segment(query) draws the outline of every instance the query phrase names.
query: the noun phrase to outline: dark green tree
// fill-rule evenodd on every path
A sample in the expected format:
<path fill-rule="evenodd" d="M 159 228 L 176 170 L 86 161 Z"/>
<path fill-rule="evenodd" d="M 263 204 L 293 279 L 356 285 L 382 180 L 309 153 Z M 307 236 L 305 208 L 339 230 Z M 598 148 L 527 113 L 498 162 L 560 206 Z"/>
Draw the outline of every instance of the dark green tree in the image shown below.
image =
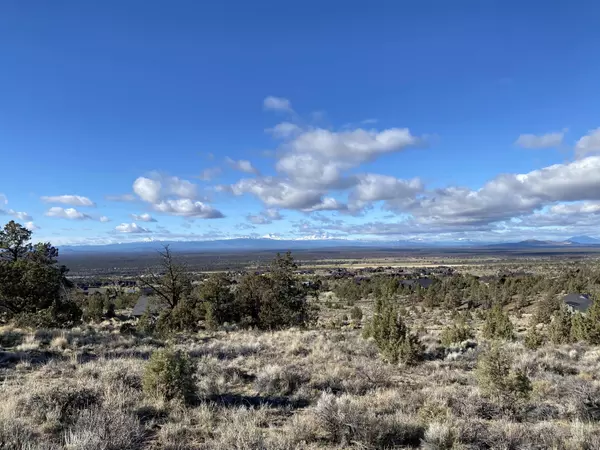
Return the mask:
<path fill-rule="evenodd" d="M 80 315 L 75 305 L 71 305 L 67 295 L 68 290 L 72 285 L 66 278 L 68 269 L 57 262 L 58 250 L 49 243 L 30 244 L 32 233 L 17 222 L 11 221 L 0 232 L 0 319 L 8 320 L 23 314 L 36 314 L 41 311 L 52 312 L 53 316 L 62 312 L 69 311 L 76 314 L 71 319 L 67 318 L 68 323 L 77 322 Z M 33 323 L 39 321 L 35 319 Z"/>
<path fill-rule="evenodd" d="M 315 319 L 315 312 L 309 303 L 310 290 L 299 278 L 295 272 L 298 267 L 289 251 L 284 255 L 278 254 L 272 263 L 268 277 L 270 288 L 263 294 L 259 318 L 260 327 L 264 329 L 271 329 L 284 328 L 292 326 L 305 326 Z"/>
<path fill-rule="evenodd" d="M 240 316 L 235 304 L 235 298 L 231 288 L 231 281 L 224 273 L 218 273 L 212 275 L 204 281 L 198 290 L 198 296 L 204 307 L 205 315 L 205 320 L 208 326 L 214 327 L 226 323 L 231 323 L 239 321 Z"/>

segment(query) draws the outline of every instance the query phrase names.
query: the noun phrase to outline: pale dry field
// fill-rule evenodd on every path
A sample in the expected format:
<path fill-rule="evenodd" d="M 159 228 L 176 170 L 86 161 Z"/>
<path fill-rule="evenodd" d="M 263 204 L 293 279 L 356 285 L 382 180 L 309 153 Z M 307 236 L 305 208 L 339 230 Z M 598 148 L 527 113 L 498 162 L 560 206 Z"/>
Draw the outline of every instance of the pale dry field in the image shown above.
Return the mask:
<path fill-rule="evenodd" d="M 145 336 L 120 334 L 119 323 L 106 321 L 100 325 L 69 330 L 20 330 L 6 327 L 1 329 L 0 378 L 0 449 L 180 449 L 376 449 L 399 448 L 450 449 L 600 449 L 600 348 L 583 345 L 549 346 L 527 351 L 520 338 L 504 345 L 513 357 L 513 367 L 524 371 L 534 383 L 530 400 L 510 405 L 499 403 L 483 395 L 473 374 L 479 353 L 489 345 L 480 337 L 447 350 L 440 346 L 438 338 L 442 326 L 450 321 L 449 313 L 408 306 L 405 318 L 426 346 L 426 361 L 411 367 L 383 363 L 374 342 L 361 338 L 360 324 L 346 321 L 347 309 L 331 309 L 319 327 L 309 330 L 290 330 L 274 332 L 234 331 L 205 332 L 163 340 Z M 149 354 L 166 345 L 186 351 L 193 360 L 198 396 L 191 405 L 146 398 L 140 385 Z M 524 324 L 527 317 L 513 318 L 514 323 Z M 481 325 L 475 318 L 471 324 L 477 330 Z M 370 307 L 363 301 L 362 307 L 367 313 Z"/>

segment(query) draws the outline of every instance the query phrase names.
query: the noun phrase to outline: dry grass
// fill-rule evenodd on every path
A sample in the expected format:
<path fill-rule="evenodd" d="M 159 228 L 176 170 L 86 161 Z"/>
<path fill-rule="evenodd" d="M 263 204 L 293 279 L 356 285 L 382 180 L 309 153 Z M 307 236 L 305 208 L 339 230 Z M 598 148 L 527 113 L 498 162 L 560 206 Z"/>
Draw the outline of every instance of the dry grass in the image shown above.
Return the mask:
<path fill-rule="evenodd" d="M 233 331 L 180 336 L 168 342 L 118 333 L 119 323 L 108 323 L 71 330 L 36 330 L 0 329 L 0 399 L 0 449 L 82 449 L 97 450 L 136 449 L 262 449 L 266 450 L 423 448 L 428 449 L 600 449 L 600 348 L 579 344 L 559 347 L 545 346 L 533 351 L 522 346 L 522 332 L 517 342 L 504 344 L 514 359 L 513 366 L 529 375 L 534 388 L 530 399 L 514 405 L 499 404 L 480 393 L 474 373 L 478 355 L 486 345 L 480 338 L 481 323 L 475 320 L 476 340 L 445 350 L 439 344 L 439 332 L 451 321 L 450 314 L 410 307 L 406 319 L 413 329 L 419 328 L 428 352 L 426 361 L 414 368 L 383 364 L 373 343 L 362 338 L 359 330 L 349 326 L 273 332 Z M 142 377 L 149 354 L 167 344 L 188 352 L 195 366 L 198 396 L 191 405 L 146 398 L 142 390 Z M 348 314 L 346 309 L 330 311 L 331 316 Z M 366 303 L 360 305 L 368 317 L 371 306 Z"/>

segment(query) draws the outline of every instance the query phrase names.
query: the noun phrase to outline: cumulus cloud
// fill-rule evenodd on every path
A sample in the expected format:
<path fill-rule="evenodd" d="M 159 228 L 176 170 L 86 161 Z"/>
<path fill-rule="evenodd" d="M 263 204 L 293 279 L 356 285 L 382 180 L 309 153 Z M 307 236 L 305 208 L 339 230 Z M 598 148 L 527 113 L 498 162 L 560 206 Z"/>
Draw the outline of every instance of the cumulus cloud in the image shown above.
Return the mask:
<path fill-rule="evenodd" d="M 144 228 L 135 223 L 121 223 L 121 224 L 115 227 L 115 230 L 120 233 L 137 234 L 141 234 L 150 233 L 152 232 L 148 229 Z"/>
<path fill-rule="evenodd" d="M 135 180 L 133 186 L 134 192 L 144 201 L 151 203 L 157 203 L 161 200 L 169 196 L 174 196 L 183 198 L 194 199 L 197 195 L 197 187 L 192 183 L 174 176 L 164 176 L 155 172 L 151 177 L 140 177 Z"/>
<path fill-rule="evenodd" d="M 197 200 L 197 186 L 190 182 L 173 176 L 165 176 L 154 172 L 150 177 L 140 177 L 135 180 L 133 187 L 134 192 L 144 201 L 151 204 L 154 211 L 165 214 L 188 217 L 209 218 L 219 218 L 224 217 L 222 213 L 209 205 Z"/>
<path fill-rule="evenodd" d="M 340 202 L 334 198 L 330 197 L 325 197 L 318 203 L 308 208 L 304 208 L 303 211 L 307 212 L 326 211 L 338 211 L 347 209 L 347 204 Z"/>
<path fill-rule="evenodd" d="M 69 219 L 70 220 L 81 220 L 92 219 L 89 215 L 83 213 L 73 208 L 52 207 L 44 214 L 49 217 Z"/>
<path fill-rule="evenodd" d="M 101 216 L 99 219 L 100 222 L 105 223 L 110 222 L 110 218 L 109 218 L 106 216 Z"/>
<path fill-rule="evenodd" d="M 0 215 L 9 215 L 21 221 L 30 221 L 33 219 L 32 218 L 28 213 L 19 211 L 15 211 L 14 209 L 10 209 L 6 210 L 0 209 Z"/>
<path fill-rule="evenodd" d="M 348 210 L 348 205 L 332 196 L 331 190 L 343 191 L 354 187 L 361 182 L 361 177 L 347 172 L 365 163 L 371 162 L 384 155 L 395 153 L 422 143 L 423 139 L 413 135 L 408 128 L 392 128 L 379 131 L 360 128 L 338 131 L 312 127 L 303 127 L 287 121 L 266 130 L 282 141 L 275 153 L 278 157 L 275 166 L 278 176 L 266 176 L 253 179 L 243 179 L 228 187 L 221 187 L 219 191 L 229 191 L 236 195 L 249 194 L 256 196 L 268 207 L 300 210 L 306 212 L 332 210 Z M 367 205 L 365 180 L 353 195 L 354 207 Z M 258 222 L 264 219 L 255 218 Z"/>
<path fill-rule="evenodd" d="M 86 197 L 77 195 L 60 195 L 58 196 L 42 196 L 41 200 L 46 203 L 56 203 L 68 205 L 73 206 L 81 206 L 92 207 L 97 205 L 93 201 Z"/>
<path fill-rule="evenodd" d="M 590 157 L 565 164 L 557 164 L 523 174 L 506 174 L 498 176 L 477 190 L 457 187 L 451 187 L 430 192 L 405 207 L 422 223 L 469 224 L 487 224 L 530 213 L 545 206 L 560 202 L 568 202 L 588 200 L 600 200 L 600 157 Z"/>
<path fill-rule="evenodd" d="M 151 215 L 147 213 L 144 213 L 140 215 L 136 214 L 131 214 L 131 216 L 135 221 L 148 222 L 156 222 L 156 218 L 155 220 Z"/>
<path fill-rule="evenodd" d="M 290 101 L 286 98 L 271 96 L 267 96 L 263 101 L 263 106 L 265 110 L 270 110 L 282 112 L 293 112 L 292 106 Z"/>
<path fill-rule="evenodd" d="M 250 161 L 246 160 L 234 160 L 228 157 L 226 160 L 229 165 L 234 169 L 245 173 L 254 174 L 259 174 L 259 171 L 254 167 Z"/>
<path fill-rule="evenodd" d="M 40 229 L 41 228 L 33 223 L 35 222 L 29 221 L 27 222 L 26 222 L 24 226 L 30 231 L 35 231 Z"/>
<path fill-rule="evenodd" d="M 581 158 L 591 155 L 600 153 L 600 128 L 590 131 L 588 135 L 584 136 L 578 140 L 575 146 L 575 151 L 576 157 Z"/>
<path fill-rule="evenodd" d="M 273 177 L 264 177 L 259 179 L 243 179 L 230 187 L 231 191 L 234 195 L 251 194 L 257 197 L 268 207 L 274 208 L 297 209 L 305 209 L 310 208 L 315 205 L 321 203 L 323 195 L 321 191 L 302 188 L 294 185 L 290 182 L 277 179 Z"/>
<path fill-rule="evenodd" d="M 156 211 L 167 214 L 186 217 L 195 217 L 208 219 L 211 218 L 221 218 L 225 216 L 221 212 L 206 204 L 199 201 L 195 201 L 188 199 L 178 199 L 174 200 L 165 200 L 152 206 Z"/>
<path fill-rule="evenodd" d="M 530 134 L 521 134 L 516 141 L 515 144 L 523 148 L 530 149 L 541 149 L 559 147 L 563 142 L 565 131 L 553 132 L 540 135 Z"/>
<path fill-rule="evenodd" d="M 350 202 L 352 209 L 360 209 L 374 202 L 381 201 L 387 201 L 390 208 L 396 208 L 414 200 L 416 195 L 424 191 L 424 186 L 421 180 L 417 178 L 406 180 L 396 178 L 391 176 L 375 174 L 364 174 L 358 176 L 358 182 L 356 186 L 350 194 Z"/>

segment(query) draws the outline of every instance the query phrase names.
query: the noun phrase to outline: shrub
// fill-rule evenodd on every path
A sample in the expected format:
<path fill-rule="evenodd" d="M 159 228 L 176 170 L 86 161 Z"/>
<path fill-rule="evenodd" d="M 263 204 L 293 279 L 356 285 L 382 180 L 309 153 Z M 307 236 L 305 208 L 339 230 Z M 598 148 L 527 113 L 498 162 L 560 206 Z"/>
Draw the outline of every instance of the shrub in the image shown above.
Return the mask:
<path fill-rule="evenodd" d="M 292 394 L 301 386 L 302 382 L 307 381 L 307 377 L 299 370 L 293 367 L 284 367 L 272 365 L 264 368 L 257 376 L 254 384 L 256 389 L 259 393 L 271 396 L 284 396 Z"/>
<path fill-rule="evenodd" d="M 99 322 L 103 320 L 104 316 L 104 305 L 105 301 L 103 296 L 95 294 L 89 297 L 83 309 L 83 320 L 87 322 Z"/>
<path fill-rule="evenodd" d="M 555 313 L 549 326 L 548 332 L 551 342 L 555 344 L 563 344 L 571 342 L 572 337 L 571 333 L 572 323 L 572 316 L 566 307 L 563 306 Z"/>
<path fill-rule="evenodd" d="M 592 345 L 600 345 L 600 300 L 595 299 L 585 315 L 577 313 L 572 316 L 571 323 L 571 337 L 572 341 L 586 341 Z"/>
<path fill-rule="evenodd" d="M 513 326 L 507 314 L 503 312 L 501 305 L 496 304 L 487 314 L 483 329 L 483 334 L 486 339 L 497 339 L 512 340 L 514 336 Z"/>
<path fill-rule="evenodd" d="M 474 337 L 473 333 L 467 323 L 464 320 L 460 319 L 453 324 L 443 329 L 441 335 L 441 342 L 443 346 L 448 347 L 454 344 L 463 342 Z"/>
<path fill-rule="evenodd" d="M 151 314 L 146 311 L 138 320 L 135 327 L 137 331 L 141 334 L 147 334 L 151 335 L 155 332 L 157 319 Z"/>
<path fill-rule="evenodd" d="M 334 290 L 337 298 L 341 301 L 346 301 L 348 305 L 353 305 L 362 298 L 362 293 L 361 286 L 354 281 L 356 280 L 351 279 L 347 280 L 341 280 L 337 285 Z"/>
<path fill-rule="evenodd" d="M 545 295 L 542 300 L 538 303 L 535 311 L 533 316 L 533 320 L 537 323 L 542 323 L 547 324 L 551 322 L 552 316 L 561 306 L 561 302 L 553 292 L 550 292 Z"/>
<path fill-rule="evenodd" d="M 354 306 L 350 311 L 350 316 L 353 321 L 359 322 L 361 321 L 363 317 L 363 313 L 361 308 L 357 306 Z"/>
<path fill-rule="evenodd" d="M 417 337 L 411 333 L 398 313 L 394 305 L 388 300 L 379 299 L 377 303 L 375 313 L 364 333 L 365 338 L 373 337 L 384 359 L 393 364 L 400 362 L 407 364 L 413 364 L 420 360 L 423 352 L 423 348 Z"/>
<path fill-rule="evenodd" d="M 528 398 L 532 389 L 531 383 L 528 377 L 520 370 L 514 371 L 511 368 L 512 361 L 508 353 L 498 346 L 493 346 L 490 350 L 480 355 L 476 370 L 476 376 L 481 390 L 483 394 L 507 403 Z"/>
<path fill-rule="evenodd" d="M 23 342 L 25 335 L 23 331 L 9 328 L 4 330 L 0 331 L 0 348 L 4 348 L 15 347 L 19 345 Z"/>
<path fill-rule="evenodd" d="M 155 331 L 162 335 L 167 335 L 174 332 L 194 331 L 197 327 L 199 319 L 198 310 L 192 300 L 187 298 L 181 300 L 173 309 L 166 309 L 161 312 L 156 322 Z"/>
<path fill-rule="evenodd" d="M 138 419 L 121 411 L 104 408 L 94 408 L 81 411 L 75 422 L 65 433 L 65 446 L 70 450 L 135 450 L 143 447 L 144 430 Z"/>
<path fill-rule="evenodd" d="M 162 349 L 153 352 L 145 368 L 142 383 L 144 393 L 149 396 L 166 400 L 171 400 L 176 399 L 188 402 L 194 398 L 195 390 L 194 369 L 188 355 L 181 352 L 168 349 Z"/>
<path fill-rule="evenodd" d="M 545 338 L 543 334 L 539 332 L 533 323 L 529 329 L 525 337 L 524 342 L 524 346 L 530 350 L 534 350 L 542 346 L 544 342 Z"/>
<path fill-rule="evenodd" d="M 14 324 L 19 327 L 34 328 L 70 328 L 80 323 L 82 315 L 82 311 L 77 304 L 69 300 L 56 300 L 50 307 L 34 312 L 23 312 L 14 317 Z"/>

